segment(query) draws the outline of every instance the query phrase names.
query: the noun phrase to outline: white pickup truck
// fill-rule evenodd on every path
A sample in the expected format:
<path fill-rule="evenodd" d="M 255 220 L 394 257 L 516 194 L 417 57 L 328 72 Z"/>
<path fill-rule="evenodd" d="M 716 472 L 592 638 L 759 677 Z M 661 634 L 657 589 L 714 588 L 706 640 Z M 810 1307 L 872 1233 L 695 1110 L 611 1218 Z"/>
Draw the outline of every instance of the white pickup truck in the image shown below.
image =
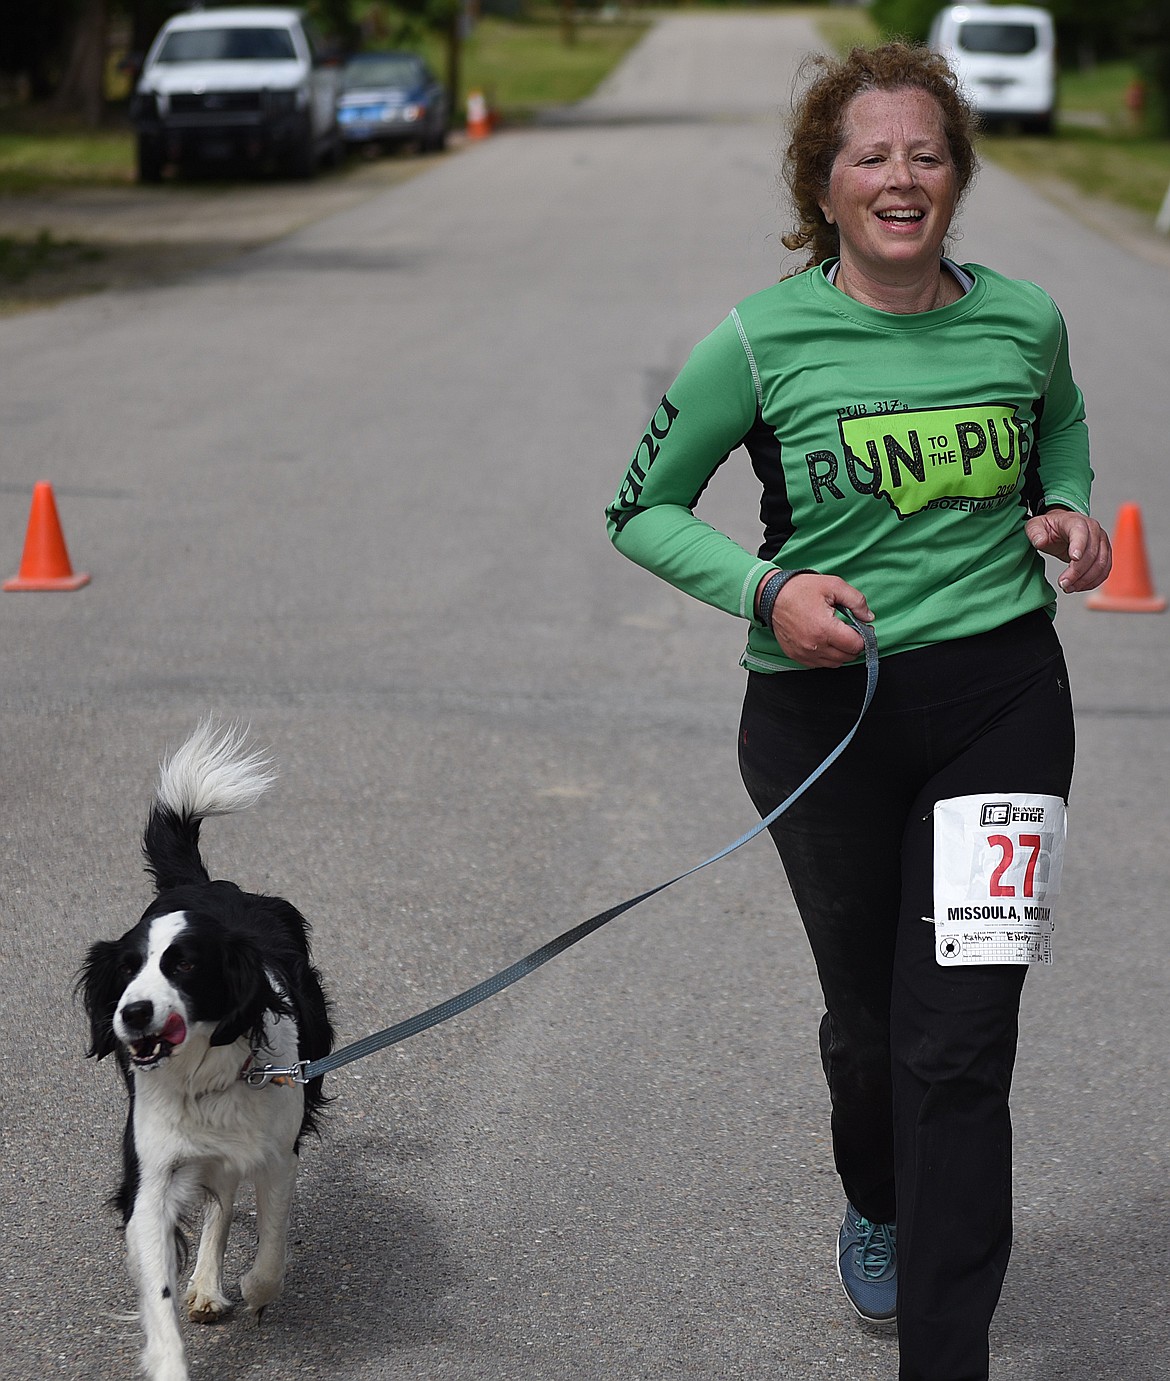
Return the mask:
<path fill-rule="evenodd" d="M 131 105 L 131 119 L 136 131 L 139 181 L 159 182 L 165 166 L 222 163 L 269 167 L 296 177 L 311 177 L 321 159 L 339 156 L 342 148 L 336 117 L 338 66 L 324 60 L 311 28 L 301 10 L 272 7 L 195 10 L 177 15 L 165 23 L 148 51 Z"/>

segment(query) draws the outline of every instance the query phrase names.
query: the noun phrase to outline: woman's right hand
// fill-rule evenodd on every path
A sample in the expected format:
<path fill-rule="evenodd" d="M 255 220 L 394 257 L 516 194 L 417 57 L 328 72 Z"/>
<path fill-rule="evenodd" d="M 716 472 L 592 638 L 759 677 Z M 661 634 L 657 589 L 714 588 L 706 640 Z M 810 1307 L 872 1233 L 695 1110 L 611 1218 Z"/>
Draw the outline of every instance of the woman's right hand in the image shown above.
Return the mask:
<path fill-rule="evenodd" d="M 781 648 L 787 656 L 809 668 L 836 668 L 859 657 L 864 652 L 864 640 L 852 626 L 835 615 L 837 608 L 848 609 L 860 623 L 871 623 L 874 618 L 862 593 L 839 577 L 809 572 L 794 576 L 781 589 L 772 612 L 772 630 Z"/>

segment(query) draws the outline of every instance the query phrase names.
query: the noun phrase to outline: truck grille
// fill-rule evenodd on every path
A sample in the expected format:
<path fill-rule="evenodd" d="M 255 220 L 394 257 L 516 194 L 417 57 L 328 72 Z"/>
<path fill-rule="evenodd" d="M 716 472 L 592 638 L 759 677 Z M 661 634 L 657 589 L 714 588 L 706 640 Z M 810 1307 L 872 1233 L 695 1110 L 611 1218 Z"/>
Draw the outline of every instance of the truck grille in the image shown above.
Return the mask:
<path fill-rule="evenodd" d="M 258 112 L 262 107 L 261 93 L 257 91 L 234 91 L 230 92 L 176 93 L 170 96 L 171 113 L 183 115 L 216 114 L 232 112 Z"/>

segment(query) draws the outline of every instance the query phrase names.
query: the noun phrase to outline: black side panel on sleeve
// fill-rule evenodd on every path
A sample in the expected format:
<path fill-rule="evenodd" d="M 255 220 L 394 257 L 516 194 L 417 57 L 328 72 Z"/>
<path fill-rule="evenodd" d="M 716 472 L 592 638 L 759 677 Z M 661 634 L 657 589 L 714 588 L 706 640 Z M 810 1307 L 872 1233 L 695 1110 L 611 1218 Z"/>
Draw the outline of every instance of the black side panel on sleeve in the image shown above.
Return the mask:
<path fill-rule="evenodd" d="M 793 532 L 792 507 L 788 495 L 779 439 L 757 409 L 756 419 L 742 443 L 748 452 L 753 468 L 762 486 L 760 514 L 764 532 L 763 541 L 758 553 L 761 558 L 769 561 L 774 559 Z"/>
<path fill-rule="evenodd" d="M 1039 514 L 1044 504 L 1044 491 L 1040 471 L 1041 460 L 1039 434 L 1040 426 L 1044 410 L 1045 400 L 1042 396 L 1033 404 L 1032 447 L 1027 460 L 1027 466 L 1021 491 L 1021 497 L 1027 511 L 1031 515 Z"/>

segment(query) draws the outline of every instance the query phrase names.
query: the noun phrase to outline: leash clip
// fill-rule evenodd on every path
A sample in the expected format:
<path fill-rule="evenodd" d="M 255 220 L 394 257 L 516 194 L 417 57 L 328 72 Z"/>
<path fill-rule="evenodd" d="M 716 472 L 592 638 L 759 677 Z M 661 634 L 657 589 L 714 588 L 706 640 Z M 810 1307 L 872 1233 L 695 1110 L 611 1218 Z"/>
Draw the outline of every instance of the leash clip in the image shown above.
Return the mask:
<path fill-rule="evenodd" d="M 260 1067 L 250 1066 L 241 1071 L 240 1078 L 251 1087 L 263 1087 L 271 1083 L 281 1086 L 294 1086 L 298 1084 L 307 1084 L 305 1071 L 309 1062 L 302 1060 L 290 1067 L 278 1067 L 267 1064 Z"/>

